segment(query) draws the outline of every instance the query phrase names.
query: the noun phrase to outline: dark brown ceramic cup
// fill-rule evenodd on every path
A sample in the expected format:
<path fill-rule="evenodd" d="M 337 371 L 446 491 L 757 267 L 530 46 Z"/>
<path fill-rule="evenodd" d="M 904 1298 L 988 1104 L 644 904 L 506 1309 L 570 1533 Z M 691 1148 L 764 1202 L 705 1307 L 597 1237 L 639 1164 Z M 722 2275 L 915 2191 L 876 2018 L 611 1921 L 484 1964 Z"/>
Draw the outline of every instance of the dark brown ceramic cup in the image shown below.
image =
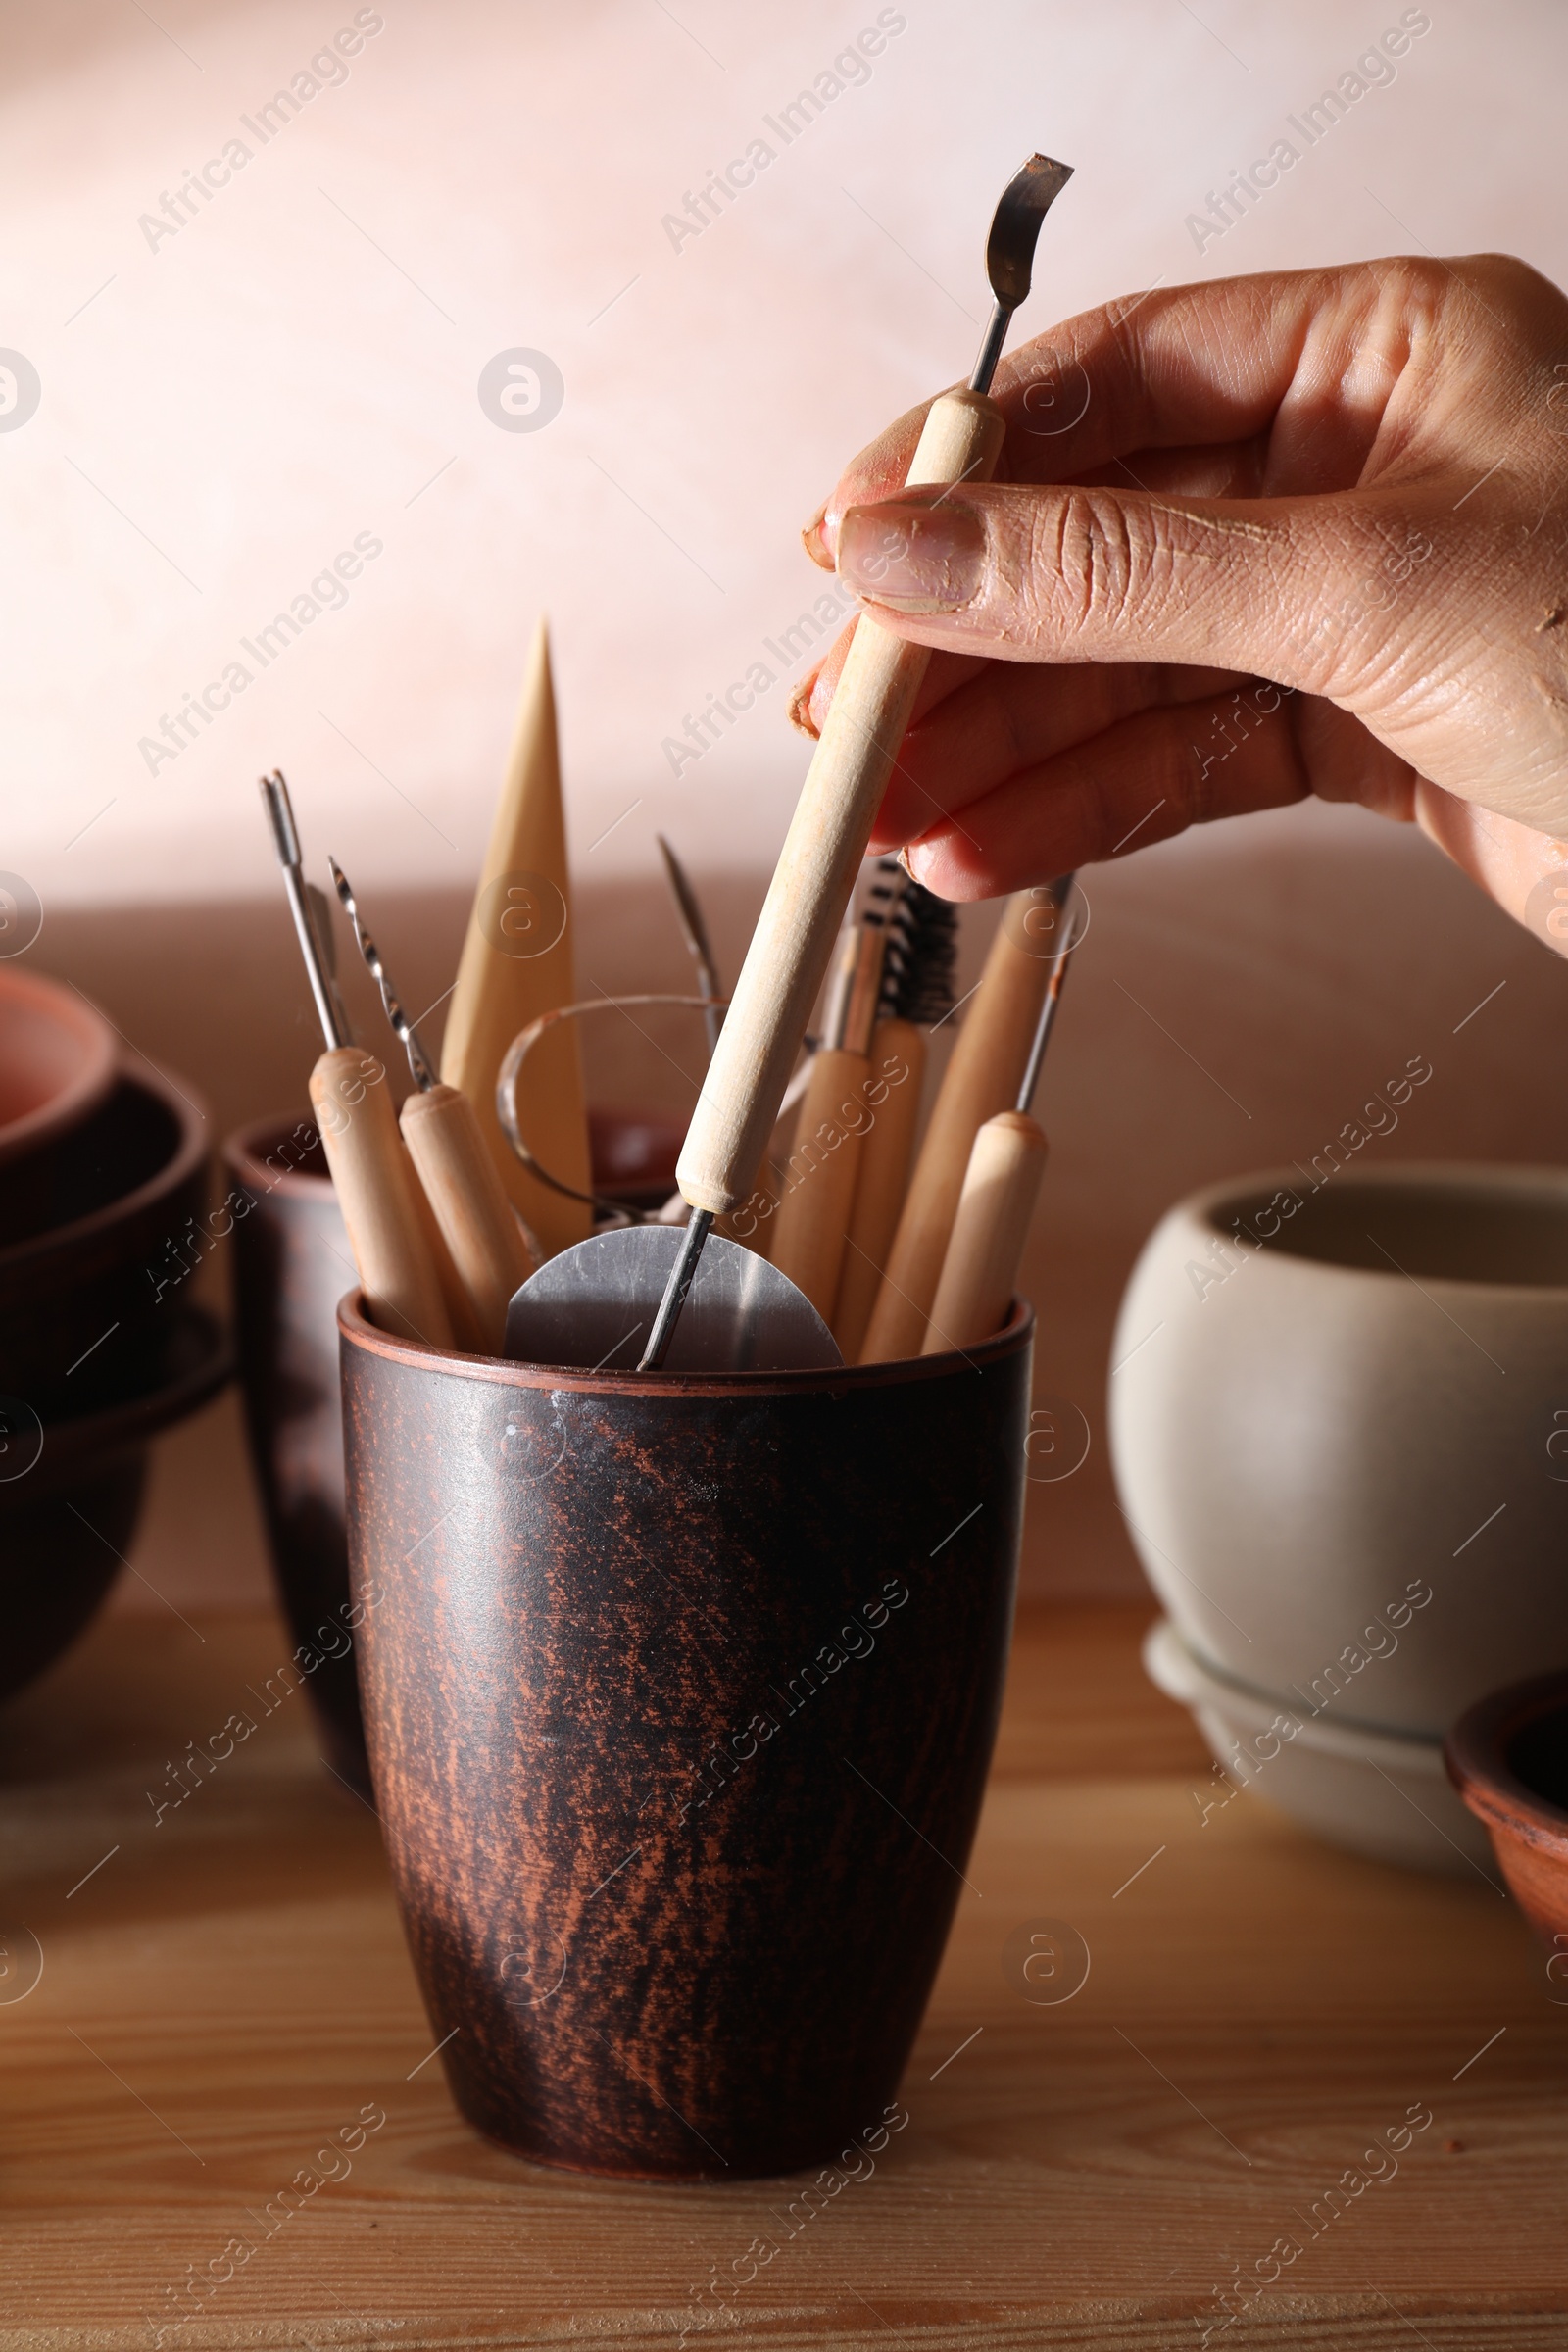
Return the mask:
<path fill-rule="evenodd" d="M 295 1642 L 317 1661 L 307 1684 L 330 1765 L 367 1794 L 370 1786 L 351 1632 L 336 1303 L 356 1278 L 351 1250 L 314 1120 L 303 1112 L 256 1121 L 227 1138 L 221 1155 L 229 1192 L 210 1222 L 234 1238 L 237 1339 L 249 1442 L 278 1590 Z M 591 1114 L 595 1185 L 637 1207 L 660 1203 L 674 1189 L 673 1165 L 683 1130 L 654 1114 L 598 1110 Z"/>
<path fill-rule="evenodd" d="M 369 1788 L 351 1629 L 347 1623 L 349 1592 L 336 1306 L 355 1277 L 348 1239 L 315 1125 L 305 1114 L 260 1121 L 228 1138 L 221 1155 L 230 1190 L 219 1213 L 234 1235 L 236 1327 L 248 1435 L 279 1592 L 295 1642 L 318 1661 L 306 1681 L 329 1763 L 362 1792 Z"/>
<path fill-rule="evenodd" d="M 921 2018 L 959 1894 L 992 1749 L 1008 1643 L 1024 1487 L 1032 1316 L 1020 1306 L 1003 1335 L 959 1356 L 794 1374 L 603 1375 L 439 1355 L 377 1331 L 351 1297 L 340 1305 L 351 1551 L 362 1683 L 374 1783 L 415 1964 L 458 2105 L 478 2129 L 533 2159 L 600 2173 L 735 2179 L 823 2162 L 882 2124 Z"/>

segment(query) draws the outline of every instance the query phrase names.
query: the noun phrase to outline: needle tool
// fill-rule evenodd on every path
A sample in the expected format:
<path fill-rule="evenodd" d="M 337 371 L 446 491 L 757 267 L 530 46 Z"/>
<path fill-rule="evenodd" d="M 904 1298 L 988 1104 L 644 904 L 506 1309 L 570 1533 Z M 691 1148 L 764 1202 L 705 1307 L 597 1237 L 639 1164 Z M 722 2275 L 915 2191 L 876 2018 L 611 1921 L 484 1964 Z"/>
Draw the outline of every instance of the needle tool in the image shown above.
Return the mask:
<path fill-rule="evenodd" d="M 487 1353 L 500 1352 L 511 1296 L 534 1269 L 531 1254 L 487 1147 L 471 1101 L 461 1090 L 440 1082 L 361 913 L 348 878 L 334 858 L 328 859 L 337 894 L 351 922 L 363 959 L 375 980 L 389 1023 L 404 1046 L 416 1091 L 406 1100 L 399 1119 L 403 1138 L 470 1310 L 476 1344 Z"/>
<path fill-rule="evenodd" d="M 861 614 L 676 1168 L 677 1180 L 692 1212 L 639 1370 L 661 1367 L 714 1217 L 741 1208 L 751 1192 L 848 904 L 929 659 L 929 650 L 897 637 Z M 987 246 L 987 270 L 996 305 L 968 387 L 945 394 L 932 404 L 906 482 L 912 487 L 990 478 L 1004 436 L 1004 418 L 988 395 L 1009 318 L 1029 291 L 1035 248 L 1043 217 L 1070 176 L 1069 168 L 1037 154 L 1013 176 L 997 207 Z"/>
<path fill-rule="evenodd" d="M 382 1064 L 356 1046 L 331 975 L 324 898 L 318 916 L 304 875 L 297 828 L 282 771 L 261 779 L 261 788 L 326 1049 L 311 1071 L 310 1094 L 368 1313 L 381 1329 L 450 1350 L 455 1337 L 422 1215 L 419 1187 L 401 1141 Z"/>

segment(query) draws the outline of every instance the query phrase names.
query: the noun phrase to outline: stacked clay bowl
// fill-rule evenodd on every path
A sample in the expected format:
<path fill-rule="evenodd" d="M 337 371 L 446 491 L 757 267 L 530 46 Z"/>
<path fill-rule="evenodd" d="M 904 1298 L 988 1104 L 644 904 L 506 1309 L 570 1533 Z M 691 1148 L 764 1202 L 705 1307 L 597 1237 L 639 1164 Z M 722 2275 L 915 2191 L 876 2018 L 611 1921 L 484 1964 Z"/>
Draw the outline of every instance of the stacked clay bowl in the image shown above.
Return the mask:
<path fill-rule="evenodd" d="M 86 1624 L 113 1582 L 135 1529 L 151 1438 L 206 1401 L 226 1377 L 225 1340 L 212 1315 L 188 1302 L 184 1277 L 197 1263 L 207 1186 L 206 1115 L 168 1076 L 122 1055 L 115 1029 L 73 989 L 30 973 L 0 970 L 0 1592 L 9 1635 L 0 1655 L 0 1698 L 26 1685 Z"/>

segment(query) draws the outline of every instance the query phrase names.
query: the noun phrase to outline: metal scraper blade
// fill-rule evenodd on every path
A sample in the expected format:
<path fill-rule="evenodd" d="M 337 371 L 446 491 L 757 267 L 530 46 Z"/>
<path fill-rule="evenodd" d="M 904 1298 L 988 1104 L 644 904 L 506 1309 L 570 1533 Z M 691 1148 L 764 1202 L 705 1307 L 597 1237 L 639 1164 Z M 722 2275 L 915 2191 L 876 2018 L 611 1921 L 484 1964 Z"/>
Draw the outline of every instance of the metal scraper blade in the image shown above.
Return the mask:
<path fill-rule="evenodd" d="M 572 1247 L 555 1256 L 513 1295 L 502 1352 L 510 1359 L 572 1369 L 630 1370 L 636 1366 L 683 1241 L 682 1228 L 649 1224 L 611 1230 Z M 825 1323 L 800 1289 L 766 1260 L 719 1235 L 709 1238 L 662 1369 L 674 1373 L 839 1368 L 844 1360 Z"/>

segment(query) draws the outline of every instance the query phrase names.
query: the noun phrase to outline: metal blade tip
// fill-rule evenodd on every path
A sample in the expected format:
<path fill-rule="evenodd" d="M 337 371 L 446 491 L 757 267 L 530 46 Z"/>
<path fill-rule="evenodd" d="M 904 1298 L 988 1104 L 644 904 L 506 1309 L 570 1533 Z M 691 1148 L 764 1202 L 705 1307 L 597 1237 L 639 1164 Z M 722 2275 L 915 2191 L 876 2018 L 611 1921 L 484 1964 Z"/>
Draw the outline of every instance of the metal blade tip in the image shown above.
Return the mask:
<path fill-rule="evenodd" d="M 270 825 L 279 861 L 286 867 L 298 866 L 303 860 L 286 785 L 280 770 L 271 775 L 260 778 L 260 788 Z"/>
<path fill-rule="evenodd" d="M 1004 191 L 993 220 L 987 246 L 987 273 L 998 303 L 1014 310 L 1028 297 L 1033 258 L 1043 217 L 1072 175 L 1072 168 L 1037 152 L 1028 159 Z"/>

